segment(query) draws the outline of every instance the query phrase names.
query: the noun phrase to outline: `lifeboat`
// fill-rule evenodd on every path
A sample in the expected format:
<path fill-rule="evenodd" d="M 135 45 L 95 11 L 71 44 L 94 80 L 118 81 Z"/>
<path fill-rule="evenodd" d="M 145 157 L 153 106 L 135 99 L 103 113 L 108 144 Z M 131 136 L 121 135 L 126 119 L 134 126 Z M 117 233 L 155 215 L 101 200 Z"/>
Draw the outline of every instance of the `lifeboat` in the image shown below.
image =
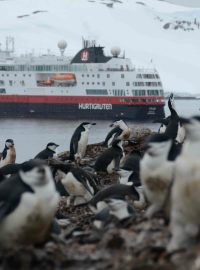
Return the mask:
<path fill-rule="evenodd" d="M 47 80 L 39 81 L 39 85 L 42 86 L 49 86 L 53 85 L 54 81 L 52 80 L 48 80 L 50 79 Z"/>
<path fill-rule="evenodd" d="M 57 74 L 50 77 L 50 80 L 57 82 L 64 83 L 72 83 L 76 82 L 76 78 L 74 73 L 68 73 L 64 74 Z"/>

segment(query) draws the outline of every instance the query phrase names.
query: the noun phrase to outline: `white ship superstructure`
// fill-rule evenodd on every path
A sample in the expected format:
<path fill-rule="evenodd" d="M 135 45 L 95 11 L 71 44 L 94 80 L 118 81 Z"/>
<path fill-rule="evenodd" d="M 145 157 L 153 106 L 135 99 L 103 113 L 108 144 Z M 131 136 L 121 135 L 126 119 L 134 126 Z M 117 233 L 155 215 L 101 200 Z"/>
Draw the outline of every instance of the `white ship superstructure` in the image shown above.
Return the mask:
<path fill-rule="evenodd" d="M 36 56 L 32 54 L 24 55 L 18 57 L 14 55 L 14 40 L 9 38 L 6 44 L 6 48 L 0 50 L 0 116 L 7 116 L 36 117 L 75 118 L 83 118 L 112 119 L 116 118 L 133 119 L 151 119 L 159 116 L 164 117 L 164 96 L 162 84 L 158 72 L 154 69 L 140 69 L 133 66 L 130 59 L 124 57 L 120 57 L 120 48 L 114 48 L 111 50 L 112 56 L 104 56 L 103 47 L 96 45 L 94 41 L 83 40 L 83 48 L 72 58 L 64 56 L 64 52 L 67 45 L 65 41 L 59 42 L 60 56 L 53 55 L 49 52 L 44 55 Z"/>

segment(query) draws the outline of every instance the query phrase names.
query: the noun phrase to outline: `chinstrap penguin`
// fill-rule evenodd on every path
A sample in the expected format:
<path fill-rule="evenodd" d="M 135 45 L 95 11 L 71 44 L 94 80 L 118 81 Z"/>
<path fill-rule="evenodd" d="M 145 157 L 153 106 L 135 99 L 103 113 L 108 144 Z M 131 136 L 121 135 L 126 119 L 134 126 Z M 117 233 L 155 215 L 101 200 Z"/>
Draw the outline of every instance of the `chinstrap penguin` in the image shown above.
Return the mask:
<path fill-rule="evenodd" d="M 112 143 L 112 147 L 109 148 L 104 151 L 97 159 L 94 165 L 95 171 L 98 172 L 107 172 L 108 174 L 112 174 L 115 170 L 119 169 L 120 164 L 122 161 L 125 155 L 124 152 L 122 145 L 122 141 L 120 140 L 114 140 Z"/>
<path fill-rule="evenodd" d="M 78 161 L 82 159 L 85 155 L 88 142 L 89 132 L 90 129 L 92 125 L 96 125 L 96 123 L 83 122 L 77 127 L 72 136 L 70 143 L 70 160 L 74 161 L 74 160 Z"/>
<path fill-rule="evenodd" d="M 171 202 L 170 225 L 171 234 L 172 234 L 171 240 L 168 245 L 168 251 L 171 252 L 175 250 L 184 248 L 188 248 L 189 244 L 195 241 L 198 234 L 199 234 L 200 222 L 200 166 L 199 162 L 200 152 L 200 116 L 196 116 L 189 119 L 182 119 L 183 124 L 185 121 L 186 139 L 182 151 L 180 155 L 177 159 L 175 163 L 175 177 L 171 193 Z"/>
<path fill-rule="evenodd" d="M 117 139 L 121 140 L 125 140 L 129 139 L 129 138 L 131 134 L 131 130 L 126 123 L 122 120 L 119 120 L 114 122 L 109 126 L 113 128 L 112 129 L 107 135 L 104 141 L 104 145 L 108 147 L 110 147 L 111 146 L 113 141 Z"/>
<path fill-rule="evenodd" d="M 16 160 L 16 153 L 14 145 L 14 141 L 11 139 L 7 139 L 5 143 L 5 146 L 3 151 L 1 155 L 1 160 L 0 167 L 2 167 L 8 164 L 14 164 Z"/>
<path fill-rule="evenodd" d="M 56 150 L 58 146 L 59 148 L 59 145 L 53 142 L 49 142 L 51 143 L 48 143 L 45 149 L 38 153 L 35 157 L 35 159 L 45 159 L 43 160 L 50 158 L 54 158 L 52 157 L 56 156 Z"/>
<path fill-rule="evenodd" d="M 79 167 L 71 167 L 67 166 L 69 167 L 58 169 L 57 174 L 57 181 L 61 181 L 65 189 L 69 195 L 68 202 L 68 204 L 72 204 L 76 206 L 77 205 L 84 204 L 91 200 L 98 190 L 98 188 L 95 181 L 96 180 L 93 176 L 93 175 Z"/>
<path fill-rule="evenodd" d="M 174 140 L 178 143 L 183 143 L 183 142 L 185 138 L 185 129 L 175 109 L 174 102 L 174 98 L 173 94 L 171 94 L 168 101 L 168 106 L 171 114 L 170 117 L 169 122 L 166 128 L 165 133 L 167 136 L 173 140 Z"/>
<path fill-rule="evenodd" d="M 107 206 L 95 215 L 94 221 L 93 223 L 96 228 L 101 229 L 105 227 L 106 225 L 110 225 L 110 223 L 115 220 L 113 220 L 113 216 L 117 221 L 121 222 L 131 217 L 134 218 L 135 216 L 135 212 L 134 208 L 129 205 L 127 201 L 117 197 L 117 198 L 104 199 L 106 200 L 104 201 Z"/>
<path fill-rule="evenodd" d="M 92 212 L 96 213 L 99 212 L 106 207 L 107 207 L 107 205 L 104 200 L 110 198 L 119 197 L 119 196 L 124 198 L 127 196 L 134 200 L 135 201 L 139 200 L 139 194 L 136 189 L 132 183 L 129 184 L 131 185 L 115 184 L 114 184 L 99 191 L 96 194 L 89 202 L 88 204 Z"/>
<path fill-rule="evenodd" d="M 0 246 L 5 248 L 6 247 L 21 246 L 42 243 L 47 239 L 52 222 L 58 206 L 59 196 L 56 191 L 54 182 L 49 167 L 45 165 L 40 165 L 38 164 L 31 169 L 26 171 L 20 170 L 19 173 L 0 183 Z"/>

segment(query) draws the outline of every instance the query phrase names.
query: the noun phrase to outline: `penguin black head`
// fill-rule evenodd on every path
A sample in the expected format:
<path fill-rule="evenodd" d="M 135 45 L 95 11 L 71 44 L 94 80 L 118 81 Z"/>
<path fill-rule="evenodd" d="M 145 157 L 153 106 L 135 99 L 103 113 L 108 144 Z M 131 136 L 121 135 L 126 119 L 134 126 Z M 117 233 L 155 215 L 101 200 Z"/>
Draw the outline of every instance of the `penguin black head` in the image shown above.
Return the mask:
<path fill-rule="evenodd" d="M 58 146 L 59 148 L 59 145 L 53 142 L 51 142 L 47 144 L 46 148 L 50 150 L 55 151 Z"/>
<path fill-rule="evenodd" d="M 39 159 L 31 159 L 31 160 L 23 162 L 20 167 L 21 170 L 25 172 L 32 170 L 33 168 L 42 166 L 47 165 L 47 161 Z"/>
<path fill-rule="evenodd" d="M 14 145 L 14 141 L 11 139 L 7 139 L 5 142 L 5 146 L 8 148 L 15 146 Z"/>
<path fill-rule="evenodd" d="M 80 125 L 80 126 L 89 128 L 93 125 L 96 125 L 96 123 L 84 122 L 83 121 Z"/>

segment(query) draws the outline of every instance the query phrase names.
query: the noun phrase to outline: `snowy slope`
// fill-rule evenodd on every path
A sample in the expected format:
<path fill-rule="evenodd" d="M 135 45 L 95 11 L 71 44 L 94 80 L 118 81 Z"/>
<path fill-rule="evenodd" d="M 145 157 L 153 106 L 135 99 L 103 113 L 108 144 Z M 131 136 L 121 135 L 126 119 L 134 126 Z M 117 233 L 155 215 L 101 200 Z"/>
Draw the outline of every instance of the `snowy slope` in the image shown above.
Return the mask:
<path fill-rule="evenodd" d="M 200 1 L 198 0 L 165 0 L 173 4 L 180 5 L 182 5 L 190 7 L 200 7 Z"/>
<path fill-rule="evenodd" d="M 18 53 L 30 52 L 34 49 L 35 53 L 46 53 L 48 48 L 55 53 L 58 53 L 57 46 L 57 42 L 62 39 L 66 40 L 68 44 L 66 55 L 74 55 L 81 46 L 81 37 L 90 37 L 97 40 L 97 44 L 105 45 L 107 55 L 112 47 L 116 45 L 126 52 L 126 56 L 130 57 L 136 66 L 146 66 L 151 67 L 150 61 L 153 59 L 153 64 L 158 70 L 161 76 L 166 91 L 174 91 L 200 93 L 200 85 L 199 75 L 200 67 L 200 30 L 190 31 L 185 31 L 168 29 L 168 30 L 163 29 L 163 24 L 177 20 L 187 20 L 194 21 L 195 18 L 200 21 L 200 9 L 173 5 L 164 1 L 150 0 L 122 0 L 118 2 L 110 0 L 66 0 L 9 0 L 5 1 L 0 1 L 0 40 L 2 45 L 6 36 L 10 35 L 15 37 L 15 46 Z M 110 6 L 105 4 L 114 4 Z"/>

